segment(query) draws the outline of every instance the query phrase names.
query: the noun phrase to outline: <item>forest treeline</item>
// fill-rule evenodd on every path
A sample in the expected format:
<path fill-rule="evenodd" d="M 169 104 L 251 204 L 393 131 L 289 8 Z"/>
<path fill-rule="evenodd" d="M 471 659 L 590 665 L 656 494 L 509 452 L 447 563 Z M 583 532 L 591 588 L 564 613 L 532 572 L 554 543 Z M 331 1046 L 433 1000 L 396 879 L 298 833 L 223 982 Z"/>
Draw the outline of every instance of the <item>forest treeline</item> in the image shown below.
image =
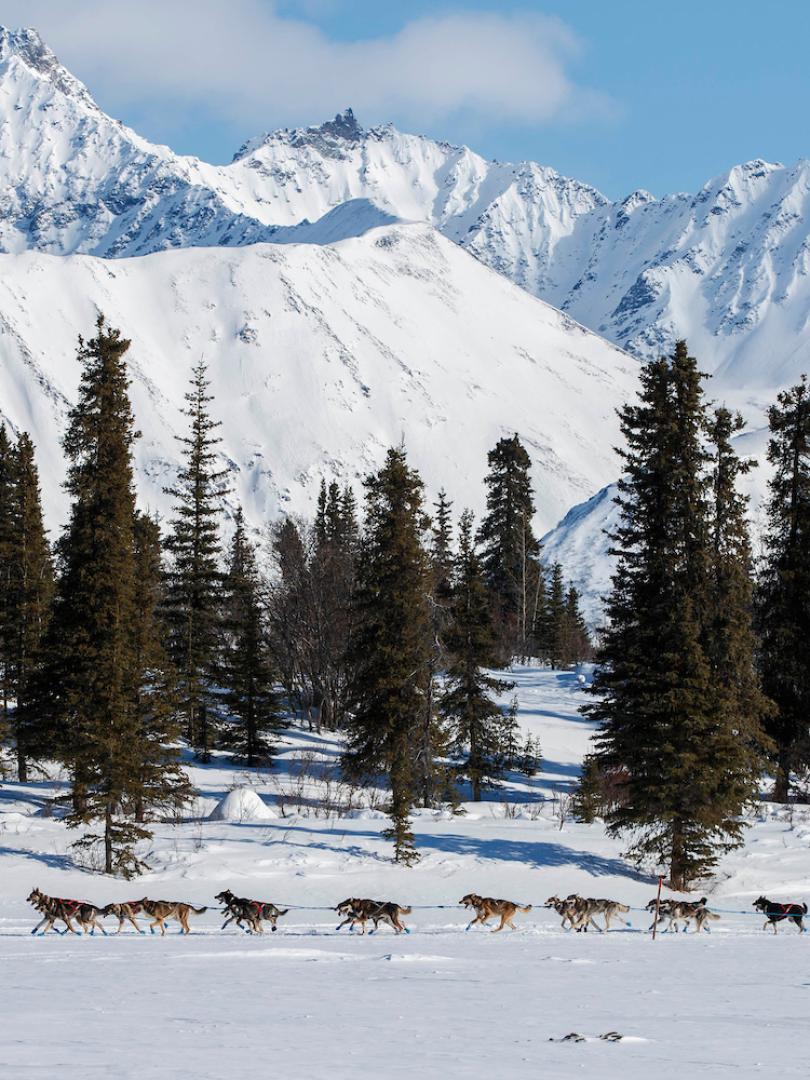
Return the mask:
<path fill-rule="evenodd" d="M 510 684 L 487 673 L 523 656 L 561 667 L 590 658 L 592 649 L 576 589 L 565 583 L 562 567 L 541 564 L 527 454 L 517 436 L 501 438 L 488 456 L 487 512 L 477 526 L 468 510 L 457 515 L 444 492 L 428 507 L 421 478 L 408 464 L 405 447 L 391 448 L 381 469 L 366 479 L 361 507 L 350 489 L 322 481 L 313 521 L 284 517 L 256 541 L 228 490 L 228 471 L 221 468 L 215 412 L 204 365 L 195 367 L 186 397 L 182 463 L 171 488 L 172 516 L 163 523 L 137 507 L 133 471 L 134 426 L 127 373 L 128 340 L 99 317 L 93 339 L 80 341 L 81 386 L 63 438 L 70 509 L 68 523 L 51 546 L 44 525 L 34 447 L 25 432 L 13 439 L 0 427 L 0 734 L 18 778 L 24 782 L 41 763 L 60 762 L 71 778 L 68 826 L 83 827 L 78 847 L 102 848 L 105 871 L 130 876 L 140 870 L 135 846 L 149 835 L 149 820 L 178 814 L 193 795 L 181 758 L 189 752 L 205 763 L 216 749 L 253 768 L 272 764 L 275 738 L 292 711 L 345 736 L 344 772 L 360 781 L 388 783 L 396 859 L 409 863 L 416 857 L 409 822 L 411 808 L 458 802 L 467 783 L 475 800 L 507 770 L 535 771 L 540 750 L 532 738 L 521 742 L 514 708 L 494 705 L 492 691 L 508 692 Z"/>
<path fill-rule="evenodd" d="M 293 712 L 345 736 L 342 769 L 351 780 L 386 785 L 394 858 L 408 865 L 418 858 L 410 821 L 413 808 L 459 803 L 466 785 L 475 801 L 508 770 L 536 771 L 540 749 L 532 738 L 522 742 L 514 709 L 496 704 L 512 687 L 497 671 L 528 657 L 560 669 L 595 657 L 576 589 L 566 582 L 565 566 L 544 566 L 535 533 L 529 456 L 516 434 L 499 439 L 486 460 L 486 509 L 479 523 L 442 490 L 432 505 L 403 445 L 390 448 L 381 467 L 365 479 L 361 504 L 350 488 L 322 480 L 312 521 L 285 516 L 256 538 L 232 498 L 217 446 L 219 424 L 204 365 L 195 367 L 186 398 L 182 464 L 170 489 L 172 516 L 161 523 L 137 507 L 133 475 L 134 428 L 126 363 L 129 341 L 99 318 L 93 339 L 79 342 L 82 383 L 63 438 L 71 514 L 51 547 L 43 523 L 34 446 L 24 432 L 13 439 L 0 427 L 0 732 L 21 781 L 46 762 L 61 762 L 71 779 L 68 825 L 84 829 L 77 845 L 102 848 L 105 871 L 129 876 L 141 869 L 135 849 L 154 819 L 178 814 L 193 795 L 181 755 L 206 761 L 218 750 L 251 767 L 271 766 L 277 735 Z M 603 817 L 610 832 L 630 837 L 630 857 L 668 867 L 671 887 L 683 888 L 712 869 L 721 853 L 741 843 L 743 814 L 770 775 L 774 799 L 786 801 L 810 765 L 810 391 L 806 379 L 780 394 L 769 412 L 771 474 L 763 554 L 755 565 L 740 478 L 753 466 L 734 449 L 743 420 L 706 399 L 698 363 L 680 341 L 671 355 L 643 365 L 638 399 L 621 409 L 623 474 L 618 493 L 619 523 L 611 538 L 615 567 L 587 714 L 600 725 L 575 798 L 580 818 Z"/>

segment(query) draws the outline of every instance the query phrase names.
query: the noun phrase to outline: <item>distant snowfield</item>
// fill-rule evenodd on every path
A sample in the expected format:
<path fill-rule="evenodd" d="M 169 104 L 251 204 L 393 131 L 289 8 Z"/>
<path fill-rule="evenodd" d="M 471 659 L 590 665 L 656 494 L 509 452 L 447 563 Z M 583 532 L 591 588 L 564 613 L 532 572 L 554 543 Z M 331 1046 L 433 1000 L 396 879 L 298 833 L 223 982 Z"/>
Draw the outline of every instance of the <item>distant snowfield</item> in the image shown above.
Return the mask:
<path fill-rule="evenodd" d="M 544 771 L 532 780 L 516 776 L 481 804 L 465 804 L 465 816 L 421 811 L 413 821 L 423 859 L 412 871 L 392 866 L 380 811 L 368 808 L 325 820 L 309 805 L 339 753 L 334 738 L 292 729 L 273 773 L 247 773 L 221 761 L 191 771 L 200 791 L 194 820 L 177 827 L 159 825 L 146 858 L 153 870 L 133 883 L 112 881 L 72 865 L 62 824 L 37 813 L 54 784 L 0 787 L 0 949 L 3 992 L 0 1077 L 78 1080 L 95 1077 L 215 1080 L 230 1076 L 471 1078 L 516 1077 L 641 1077 L 805 1076 L 809 938 L 783 926 L 776 938 L 750 910 L 760 892 L 776 900 L 807 899 L 810 892 L 810 809 L 797 806 L 791 814 L 764 804 L 742 850 L 728 857 L 704 890 L 722 917 L 711 934 L 664 935 L 652 943 L 643 906 L 654 893 L 654 880 L 631 869 L 600 825 L 559 824 L 559 802 L 574 782 L 593 727 L 575 711 L 585 697 L 574 673 L 515 669 L 521 726 L 541 738 Z M 263 939 L 221 929 L 218 911 L 192 917 L 192 936 L 138 937 L 131 929 L 111 938 L 30 938 L 35 920 L 24 899 L 34 884 L 51 894 L 106 901 L 152 895 L 212 906 L 220 888 L 296 907 Z M 573 892 L 620 899 L 631 905 L 631 927 L 604 934 L 565 934 L 556 915 L 541 906 L 549 895 Z M 369 937 L 337 931 L 333 906 L 348 895 L 388 898 L 413 906 L 408 937 L 384 928 Z M 470 890 L 534 904 L 532 913 L 517 915 L 518 932 L 463 931 L 469 917 L 456 901 Z M 276 820 L 228 822 L 203 820 L 228 790 L 246 783 L 281 815 Z M 572 1031 L 587 1036 L 585 1043 L 551 1043 Z M 616 1044 L 597 1039 L 612 1030 L 627 1038 Z"/>
<path fill-rule="evenodd" d="M 0 255 L 0 421 L 30 432 L 38 450 L 49 524 L 65 520 L 66 502 L 59 485 L 65 471 L 59 440 L 78 389 L 77 337 L 91 337 L 99 310 L 133 342 L 129 357 L 135 420 L 143 435 L 135 447 L 140 501 L 167 516 L 172 502 L 162 490 L 175 479 L 186 421 L 180 412 L 193 365 L 204 359 L 210 368 L 213 417 L 222 421 L 221 463 L 228 470 L 232 500 L 241 500 L 248 521 L 258 529 L 283 512 L 304 513 L 313 509 L 321 477 L 350 483 L 360 492 L 360 480 L 381 464 L 387 448 L 405 441 L 411 463 L 423 473 L 431 499 L 443 485 L 460 511 L 484 507 L 486 455 L 500 437 L 518 431 L 532 458 L 539 530 L 550 528 L 569 507 L 615 477 L 616 408 L 635 392 L 638 365 L 622 352 L 477 262 L 426 225 L 384 227 L 333 245 L 256 245 L 242 249 L 193 249 L 113 261 L 82 256 Z"/>

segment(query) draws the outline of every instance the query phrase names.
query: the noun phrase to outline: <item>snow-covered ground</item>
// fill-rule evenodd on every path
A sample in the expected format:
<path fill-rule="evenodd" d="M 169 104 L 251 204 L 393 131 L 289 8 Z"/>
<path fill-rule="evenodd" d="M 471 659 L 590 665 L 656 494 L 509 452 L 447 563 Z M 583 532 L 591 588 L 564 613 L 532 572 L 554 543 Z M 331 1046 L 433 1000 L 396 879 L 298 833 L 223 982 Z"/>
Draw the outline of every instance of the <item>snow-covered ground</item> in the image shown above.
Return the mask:
<path fill-rule="evenodd" d="M 74 837 L 41 809 L 59 782 L 0 787 L 0 947 L 1 965 L 0 1077 L 76 1080 L 97 1077 L 212 1078 L 278 1075 L 289 1078 L 442 1077 L 624 1077 L 805 1076 L 809 939 L 784 926 L 775 938 L 749 910 L 760 892 L 775 900 L 806 898 L 810 889 L 810 810 L 797 806 L 792 813 L 763 804 L 741 851 L 728 857 L 705 891 L 722 916 L 710 934 L 648 936 L 644 905 L 654 893 L 653 878 L 633 871 L 598 823 L 587 827 L 564 816 L 565 802 L 592 731 L 576 711 L 584 696 L 576 674 L 517 668 L 514 672 L 522 728 L 540 736 L 544 761 L 536 778 L 516 777 L 462 814 L 422 812 L 413 819 L 422 861 L 411 871 L 393 866 L 373 793 L 348 792 L 335 773 L 338 744 L 333 737 L 291 728 L 273 773 L 248 773 L 222 761 L 191 771 L 201 794 L 189 822 L 157 826 L 146 856 L 151 872 L 132 884 L 111 880 L 74 864 L 66 846 Z M 275 934 L 257 938 L 221 926 L 218 910 L 192 917 L 192 936 L 140 937 L 130 929 L 113 938 L 30 937 L 34 920 L 24 898 L 35 884 L 50 894 L 106 901 L 151 895 L 215 907 L 214 894 L 223 888 L 293 906 Z M 632 926 L 606 934 L 568 935 L 543 904 L 549 894 L 575 892 L 625 901 Z M 366 938 L 337 930 L 333 905 L 348 895 L 389 898 L 414 907 L 408 937 L 385 928 Z M 515 899 L 535 909 L 518 917 L 518 932 L 464 932 L 467 917 L 456 901 L 469 891 Z M 247 820 L 211 820 L 207 815 L 237 786 L 250 787 L 275 815 L 256 821 L 249 798 L 228 801 L 247 808 Z M 328 793 L 336 808 L 325 818 L 316 797 Z M 586 1042 L 552 1043 L 572 1031 L 588 1037 Z M 596 1038 L 612 1030 L 626 1037 L 616 1044 Z"/>

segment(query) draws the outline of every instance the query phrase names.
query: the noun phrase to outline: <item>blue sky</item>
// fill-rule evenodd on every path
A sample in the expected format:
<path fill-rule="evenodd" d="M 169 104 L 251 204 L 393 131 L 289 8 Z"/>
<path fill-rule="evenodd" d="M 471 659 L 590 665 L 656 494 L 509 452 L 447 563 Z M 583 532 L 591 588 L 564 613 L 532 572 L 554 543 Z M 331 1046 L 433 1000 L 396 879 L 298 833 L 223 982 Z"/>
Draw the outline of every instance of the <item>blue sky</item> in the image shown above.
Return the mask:
<path fill-rule="evenodd" d="M 697 188 L 711 176 L 753 156 L 789 162 L 810 154 L 808 143 L 810 4 L 796 0 L 680 0 L 676 3 L 634 0 L 538 0 L 382 3 L 363 0 L 143 0 L 136 4 L 96 0 L 4 0 L 2 18 L 8 25 L 35 25 L 67 65 L 87 83 L 101 105 L 148 137 L 213 161 L 227 161 L 245 138 L 274 127 L 319 121 L 350 104 L 365 125 L 392 119 L 399 127 L 470 145 L 485 156 L 509 160 L 532 158 L 597 186 L 613 198 L 643 186 L 656 194 Z"/>

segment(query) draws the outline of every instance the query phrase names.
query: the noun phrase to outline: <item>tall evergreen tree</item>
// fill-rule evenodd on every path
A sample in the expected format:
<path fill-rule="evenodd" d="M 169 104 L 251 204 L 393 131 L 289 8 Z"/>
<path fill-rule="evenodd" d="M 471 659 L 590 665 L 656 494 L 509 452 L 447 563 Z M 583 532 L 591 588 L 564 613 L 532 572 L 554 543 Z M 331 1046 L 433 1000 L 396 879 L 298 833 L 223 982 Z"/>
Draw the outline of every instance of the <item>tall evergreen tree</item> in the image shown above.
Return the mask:
<path fill-rule="evenodd" d="M 573 585 L 566 587 L 561 563 L 554 563 L 551 568 L 549 583 L 542 589 L 542 604 L 536 616 L 533 634 L 534 646 L 538 656 L 549 662 L 552 668 L 562 668 L 591 658 L 592 650 L 588 629 L 581 611 L 579 593 Z"/>
<path fill-rule="evenodd" d="M 9 549 L 5 567 L 9 606 L 6 623 L 6 657 L 8 677 L 16 704 L 12 729 L 16 747 L 18 780 L 28 780 L 28 765 L 31 752 L 48 752 L 38 739 L 39 721 L 36 689 L 44 658 L 43 643 L 50 618 L 54 587 L 52 559 L 43 520 L 38 474 L 33 445 L 27 433 L 21 433 L 13 452 L 13 482 L 9 506 L 11 520 Z"/>
<path fill-rule="evenodd" d="M 484 572 L 501 638 L 502 660 L 506 662 L 514 655 L 526 655 L 529 647 L 529 637 L 532 625 L 532 605 L 537 589 L 536 576 L 539 571 L 537 560 L 540 548 L 532 527 L 534 511 L 533 493 L 529 473 L 531 461 L 516 433 L 512 438 L 501 438 L 488 456 L 489 471 L 485 481 L 487 489 L 487 512 L 480 526 L 478 538 L 483 545 L 482 561 Z"/>
<path fill-rule="evenodd" d="M 579 591 L 573 586 L 569 584 L 565 599 L 565 634 L 562 655 L 564 665 L 576 664 L 591 659 L 593 650 L 586 622 L 581 609 Z"/>
<path fill-rule="evenodd" d="M 383 467 L 366 481 L 366 516 L 359 559 L 351 645 L 353 714 L 349 722 L 346 767 L 353 774 L 369 774 L 381 768 L 389 778 L 391 789 L 390 813 L 396 861 L 410 865 L 417 857 L 409 817 L 415 794 L 414 745 L 424 711 L 424 674 L 430 663 L 429 563 L 424 541 L 428 522 L 423 511 L 423 485 L 417 473 L 408 466 L 404 448 L 390 449 Z"/>
<path fill-rule="evenodd" d="M 132 636 L 135 620 L 134 496 L 132 470 L 133 420 L 129 402 L 125 356 L 130 343 L 98 317 L 96 337 L 87 342 L 80 340 L 79 355 L 82 371 L 78 403 L 71 411 L 64 446 L 69 463 L 66 487 L 72 499 L 69 524 L 59 543 L 59 581 L 49 640 L 52 695 L 63 755 L 73 770 L 73 811 L 68 820 L 70 827 L 101 824 L 100 832 L 91 832 L 76 843 L 79 848 L 103 844 L 105 872 L 132 875 L 139 867 L 133 844 L 149 835 L 147 830 L 126 818 L 124 809 L 137 789 L 140 760 L 140 744 L 135 704 L 138 675 Z"/>
<path fill-rule="evenodd" d="M 11 578 L 12 550 L 13 453 L 12 446 L 4 424 L 0 424 L 0 710 L 0 742 L 7 735 L 10 697 L 13 697 L 11 687 L 12 677 L 11 644 L 13 635 L 11 629 L 13 603 Z"/>
<path fill-rule="evenodd" d="M 135 715 L 139 751 L 138 770 L 134 779 L 131 805 L 136 822 L 143 823 L 149 812 L 175 813 L 192 799 L 193 789 L 181 765 L 176 743 L 180 736 L 177 678 L 166 651 L 166 628 L 163 621 L 165 578 L 162 566 L 162 548 L 159 524 L 156 519 L 142 512 L 136 512 L 134 524 L 135 594 L 135 613 L 132 639 L 136 666 Z"/>
<path fill-rule="evenodd" d="M 441 489 L 435 504 L 428 545 L 430 625 L 430 650 L 428 662 L 423 675 L 424 707 L 415 746 L 415 783 L 418 802 L 424 807 L 433 807 L 453 796 L 455 791 L 449 772 L 440 760 L 446 753 L 448 746 L 448 734 L 442 718 L 437 693 L 438 677 L 447 660 L 446 634 L 449 623 L 453 568 L 451 503 L 445 492 Z"/>
<path fill-rule="evenodd" d="M 609 618 L 593 688 L 599 699 L 585 710 L 602 724 L 597 740 L 596 765 L 622 778 L 619 802 L 607 813 L 608 830 L 614 834 L 633 829 L 636 837 L 630 854 L 668 864 L 672 888 L 681 889 L 713 867 L 720 852 L 740 844 L 740 812 L 755 792 L 755 751 L 747 739 L 734 738 L 740 721 L 730 712 L 715 674 L 709 643 L 709 626 L 715 622 L 709 460 L 705 445 L 707 421 L 699 368 L 680 341 L 671 358 L 652 361 L 642 369 L 640 402 L 625 407 L 620 415 L 627 448 L 622 453 L 626 474 L 619 485 L 620 522 L 614 537 L 617 566 L 608 605 Z"/>
<path fill-rule="evenodd" d="M 708 433 L 712 454 L 710 522 L 711 558 L 709 610 L 706 637 L 706 651 L 711 665 L 720 719 L 718 736 L 727 738 L 726 746 L 718 748 L 730 771 L 740 779 L 740 802 L 752 797 L 765 764 L 764 751 L 770 748 L 764 728 L 774 711 L 773 705 L 763 693 L 757 665 L 757 638 L 754 626 L 753 559 L 747 520 L 748 497 L 740 494 L 739 481 L 756 464 L 752 460 L 740 459 L 731 441 L 745 426 L 742 417 L 719 407 L 710 419 Z"/>
<path fill-rule="evenodd" d="M 566 642 L 568 619 L 564 581 L 562 567 L 558 561 L 552 565 L 548 592 L 546 625 L 547 629 L 547 643 L 548 657 L 552 668 L 561 668 L 566 662 Z"/>
<path fill-rule="evenodd" d="M 434 584 L 434 592 L 437 597 L 449 598 L 452 591 L 452 580 L 454 569 L 452 526 L 452 504 L 443 488 L 438 494 L 437 500 L 434 504 L 434 515 L 431 530 L 430 555 Z"/>
<path fill-rule="evenodd" d="M 758 601 L 763 690 L 776 706 L 765 727 L 775 746 L 774 758 L 775 772 L 774 799 L 787 801 L 793 773 L 810 765 L 810 735 L 807 728 L 810 715 L 810 552 L 810 387 L 805 376 L 797 385 L 779 394 L 768 415 L 771 436 L 767 457 L 773 468 L 769 491 L 766 549 L 762 570 Z"/>
<path fill-rule="evenodd" d="M 280 707 L 274 687 L 275 673 L 269 649 L 262 594 L 262 584 L 253 546 L 246 532 L 242 510 L 238 509 L 224 583 L 225 611 L 225 641 L 222 660 L 222 684 L 225 690 L 224 700 L 231 714 L 232 722 L 223 734 L 223 745 L 251 767 L 270 763 L 273 750 L 271 736 L 281 725 Z"/>
<path fill-rule="evenodd" d="M 221 551 L 219 529 L 226 471 L 216 469 L 216 446 L 220 440 L 213 433 L 220 424 L 209 416 L 210 393 L 205 364 L 201 362 L 194 369 L 185 414 L 190 419 L 191 433 L 180 439 L 184 447 L 184 461 L 176 485 L 166 490 L 175 500 L 175 512 L 166 546 L 171 556 L 166 603 L 170 656 L 178 673 L 181 705 L 188 741 L 196 747 L 201 760 L 209 761 L 215 733 L 214 698 L 213 694 L 221 626 L 220 610 L 223 574 L 219 562 Z"/>
<path fill-rule="evenodd" d="M 441 701 L 441 712 L 450 725 L 453 749 L 464 760 L 460 771 L 470 780 L 473 801 L 480 801 L 483 784 L 497 775 L 502 713 L 491 696 L 513 685 L 489 676 L 484 669 L 495 664 L 497 654 L 488 594 L 474 540 L 472 514 L 468 511 L 462 515 L 459 532 L 459 551 L 455 566 L 449 624 L 446 635 L 446 645 L 449 658 L 445 686 Z"/>

